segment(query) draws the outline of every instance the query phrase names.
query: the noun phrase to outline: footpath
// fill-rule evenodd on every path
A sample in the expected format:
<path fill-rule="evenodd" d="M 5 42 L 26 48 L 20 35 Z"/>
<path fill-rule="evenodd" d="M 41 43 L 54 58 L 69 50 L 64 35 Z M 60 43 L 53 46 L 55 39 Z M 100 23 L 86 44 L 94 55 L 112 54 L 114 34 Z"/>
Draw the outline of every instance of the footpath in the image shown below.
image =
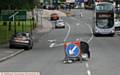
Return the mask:
<path fill-rule="evenodd" d="M 42 18 L 43 16 L 42 21 L 42 26 L 41 24 L 41 20 L 39 16 L 38 17 L 38 21 L 36 29 L 32 31 L 34 32 L 31 33 L 33 33 L 33 39 L 35 40 L 37 36 L 38 35 L 34 35 L 34 34 L 38 34 L 36 33 L 41 34 L 39 33 L 43 34 L 44 34 L 50 31 L 51 29 L 52 31 L 52 26 L 53 26 L 51 22 L 48 20 L 44 18 L 49 18 L 51 14 L 51 13 L 55 13 L 59 14 L 60 17 L 66 16 L 66 14 L 62 12 L 55 10 L 43 10 L 43 13 Z M 5 60 L 17 55 L 18 54 L 22 53 L 23 51 L 24 53 L 24 49 L 9 49 L 9 44 L 3 44 L 5 45 L 1 45 L 0 48 L 0 62 L 5 61 Z"/>

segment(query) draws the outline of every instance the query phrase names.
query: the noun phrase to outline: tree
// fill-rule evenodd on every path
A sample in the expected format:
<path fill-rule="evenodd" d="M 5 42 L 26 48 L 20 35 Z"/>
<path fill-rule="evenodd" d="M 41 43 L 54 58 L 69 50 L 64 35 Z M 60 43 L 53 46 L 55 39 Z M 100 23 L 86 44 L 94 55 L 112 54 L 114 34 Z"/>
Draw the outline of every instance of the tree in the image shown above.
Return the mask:
<path fill-rule="evenodd" d="M 61 2 L 65 2 L 67 0 L 58 0 Z"/>
<path fill-rule="evenodd" d="M 30 9 L 34 8 L 34 7 L 35 3 L 34 5 L 35 1 L 36 0 L 0 0 L 0 9 Z"/>

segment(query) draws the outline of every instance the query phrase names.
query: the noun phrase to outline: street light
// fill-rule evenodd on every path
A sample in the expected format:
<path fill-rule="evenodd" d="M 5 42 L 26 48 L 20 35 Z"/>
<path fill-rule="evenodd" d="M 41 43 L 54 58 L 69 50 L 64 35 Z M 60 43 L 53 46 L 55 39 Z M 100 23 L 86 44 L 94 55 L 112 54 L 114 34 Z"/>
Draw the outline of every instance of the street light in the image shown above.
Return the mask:
<path fill-rule="evenodd" d="M 43 4 L 42 6 L 43 0 L 40 0 L 40 14 L 41 26 L 40 24 L 41 28 L 43 27 L 42 24 L 43 26 L 42 20 L 43 8 Z"/>
<path fill-rule="evenodd" d="M 41 20 L 40 18 L 41 22 L 41 29 L 43 27 L 42 18 L 43 11 L 44 10 L 40 9 L 40 14 Z"/>

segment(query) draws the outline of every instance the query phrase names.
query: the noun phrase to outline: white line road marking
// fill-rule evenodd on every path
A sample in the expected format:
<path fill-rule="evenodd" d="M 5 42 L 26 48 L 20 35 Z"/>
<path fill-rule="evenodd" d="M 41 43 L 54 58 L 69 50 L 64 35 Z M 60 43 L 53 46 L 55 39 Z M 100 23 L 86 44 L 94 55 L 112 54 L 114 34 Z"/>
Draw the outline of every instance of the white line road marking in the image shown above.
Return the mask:
<path fill-rule="evenodd" d="M 55 43 L 53 43 L 49 46 L 50 48 L 54 47 Z"/>
<path fill-rule="evenodd" d="M 80 24 L 81 23 L 77 23 L 76 26 L 79 26 Z"/>
<path fill-rule="evenodd" d="M 79 16 L 82 17 L 83 17 L 83 13 L 81 11 Z"/>
<path fill-rule="evenodd" d="M 63 44 L 65 43 L 55 44 L 57 43 L 52 43 L 49 47 L 51 48 L 61 46 L 65 45 Z"/>
<path fill-rule="evenodd" d="M 73 18 L 72 16 L 71 19 L 75 20 L 74 16 Z"/>
<path fill-rule="evenodd" d="M 72 17 L 70 18 L 78 21 L 76 18 Z"/>
<path fill-rule="evenodd" d="M 92 27 L 88 24 L 86 22 L 85 26 L 86 24 L 89 28 L 92 34 L 91 38 L 86 42 L 89 43 L 92 41 L 92 40 L 94 36 L 93 37 L 93 32 Z"/>
<path fill-rule="evenodd" d="M 56 42 L 56 39 L 52 40 L 48 40 L 48 42 Z"/>
<path fill-rule="evenodd" d="M 23 52 L 25 50 L 23 49 L 21 50 L 20 50 L 7 56 L 0 59 L 0 62 L 12 57 L 18 54 Z"/>
<path fill-rule="evenodd" d="M 55 44 L 54 48 L 55 47 L 62 46 L 65 44 L 63 43 L 61 43 L 59 44 Z"/>
<path fill-rule="evenodd" d="M 70 35 L 71 28 L 69 24 L 67 22 L 66 24 L 68 27 L 69 28 L 66 36 L 64 39 L 65 42 L 67 40 L 69 35 Z"/>
<path fill-rule="evenodd" d="M 91 75 L 91 71 L 89 70 L 87 70 L 87 74 L 90 75 Z"/>
<path fill-rule="evenodd" d="M 88 63 L 85 63 L 86 68 L 90 68 L 89 67 Z"/>
<path fill-rule="evenodd" d="M 87 70 L 87 75 L 91 75 L 91 70 L 90 72 L 88 61 L 87 63 L 86 61 L 85 66 Z"/>

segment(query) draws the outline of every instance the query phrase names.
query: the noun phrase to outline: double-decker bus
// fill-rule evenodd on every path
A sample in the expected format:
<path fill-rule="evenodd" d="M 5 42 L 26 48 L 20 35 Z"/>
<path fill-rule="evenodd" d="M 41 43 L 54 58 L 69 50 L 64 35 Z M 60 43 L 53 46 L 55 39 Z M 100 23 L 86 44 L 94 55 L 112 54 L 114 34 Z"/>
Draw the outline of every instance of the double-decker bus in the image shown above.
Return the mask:
<path fill-rule="evenodd" d="M 101 2 L 97 3 L 95 7 L 94 20 L 94 21 L 93 33 L 96 37 L 98 34 L 107 35 L 109 34 L 113 36 L 115 34 L 114 19 L 114 7 L 113 3 L 107 2 Z"/>

